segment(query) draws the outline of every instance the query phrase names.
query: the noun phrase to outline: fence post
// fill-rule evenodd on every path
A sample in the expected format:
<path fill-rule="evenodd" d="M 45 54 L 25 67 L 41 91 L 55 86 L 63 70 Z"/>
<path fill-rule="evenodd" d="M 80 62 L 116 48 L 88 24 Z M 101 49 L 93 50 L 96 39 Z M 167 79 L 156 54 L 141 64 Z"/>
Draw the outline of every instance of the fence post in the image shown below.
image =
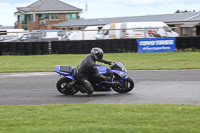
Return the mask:
<path fill-rule="evenodd" d="M 84 30 L 82 30 L 82 40 L 86 40 L 84 38 Z"/>

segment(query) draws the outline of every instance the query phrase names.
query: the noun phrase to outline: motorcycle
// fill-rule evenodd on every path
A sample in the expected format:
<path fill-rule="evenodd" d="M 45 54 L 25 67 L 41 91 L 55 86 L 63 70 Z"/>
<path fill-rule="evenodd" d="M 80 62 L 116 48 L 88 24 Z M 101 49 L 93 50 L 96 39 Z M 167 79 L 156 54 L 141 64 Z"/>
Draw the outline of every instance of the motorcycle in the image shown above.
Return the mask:
<path fill-rule="evenodd" d="M 127 71 L 123 64 L 119 62 L 112 62 L 112 63 L 108 69 L 107 67 L 97 64 L 97 65 L 99 73 L 105 76 L 110 77 L 111 81 L 99 81 L 95 79 L 94 75 L 91 74 L 88 78 L 94 89 L 94 93 L 96 91 L 111 91 L 111 88 L 115 91 L 119 93 L 126 93 L 131 91 L 134 87 L 134 82 L 131 78 L 127 76 Z M 80 90 L 83 90 L 83 86 L 76 80 L 76 76 L 77 70 L 75 67 L 71 66 L 65 66 L 55 65 L 55 70 L 53 71 L 63 76 L 58 80 L 56 84 L 57 90 L 61 93 L 65 95 L 73 95 L 80 91 L 80 92 L 84 93 L 84 92 Z"/>

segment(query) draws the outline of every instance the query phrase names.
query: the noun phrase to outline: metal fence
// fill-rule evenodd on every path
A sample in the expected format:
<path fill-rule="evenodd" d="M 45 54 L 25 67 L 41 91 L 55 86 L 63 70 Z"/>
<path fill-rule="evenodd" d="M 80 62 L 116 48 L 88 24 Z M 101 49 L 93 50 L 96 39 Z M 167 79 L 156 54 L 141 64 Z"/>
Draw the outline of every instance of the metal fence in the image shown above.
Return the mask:
<path fill-rule="evenodd" d="M 54 30 L 56 31 L 50 30 L 38 30 L 31 32 L 26 31 L 22 32 L 1 32 L 0 30 L 0 37 L 2 34 L 7 35 L 15 35 L 17 39 L 21 38 L 22 35 L 30 33 L 38 33 L 40 34 L 38 38 L 38 40 L 41 40 L 41 38 L 47 38 L 56 37 L 60 40 L 90 40 L 109 39 L 114 39 L 139 38 L 150 38 L 169 37 L 176 37 L 179 35 L 176 33 L 168 27 L 158 27 L 154 28 L 149 27 L 147 28 L 139 28 L 119 29 L 105 29 L 97 30 L 99 29 L 85 30 L 72 31 L 64 30 Z M 178 27 L 173 27 L 173 29 L 177 28 Z"/>

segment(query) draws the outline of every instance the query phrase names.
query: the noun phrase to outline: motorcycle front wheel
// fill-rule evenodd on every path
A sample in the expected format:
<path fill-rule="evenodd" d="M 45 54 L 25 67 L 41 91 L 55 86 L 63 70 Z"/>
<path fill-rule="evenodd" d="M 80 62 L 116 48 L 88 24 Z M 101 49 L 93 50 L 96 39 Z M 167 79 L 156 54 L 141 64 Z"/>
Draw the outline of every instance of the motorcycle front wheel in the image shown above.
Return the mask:
<path fill-rule="evenodd" d="M 119 93 L 126 93 L 131 91 L 134 87 L 134 83 L 132 79 L 128 77 L 128 78 L 123 80 L 123 85 L 116 85 L 112 87 L 114 91 L 118 92 Z"/>
<path fill-rule="evenodd" d="M 79 91 L 73 87 L 69 87 L 69 85 L 72 81 L 72 80 L 65 77 L 61 77 L 63 78 L 60 78 L 57 82 L 56 86 L 58 91 L 63 94 L 66 95 L 73 95 L 77 93 Z"/>

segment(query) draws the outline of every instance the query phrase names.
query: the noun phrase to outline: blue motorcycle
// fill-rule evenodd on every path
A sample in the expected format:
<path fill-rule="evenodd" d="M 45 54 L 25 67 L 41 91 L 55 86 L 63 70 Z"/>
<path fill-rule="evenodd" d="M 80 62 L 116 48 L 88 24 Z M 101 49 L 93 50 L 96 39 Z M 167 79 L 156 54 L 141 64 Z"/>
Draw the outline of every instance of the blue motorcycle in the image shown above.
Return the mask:
<path fill-rule="evenodd" d="M 94 76 L 91 74 L 88 78 L 94 89 L 94 91 L 111 91 L 111 88 L 115 91 L 119 93 L 125 93 L 129 92 L 134 88 L 134 84 L 133 80 L 129 77 L 127 75 L 127 71 L 125 67 L 119 62 L 112 62 L 112 63 L 108 69 L 107 67 L 100 65 L 97 64 L 97 65 L 99 73 L 105 76 L 109 77 L 113 80 L 109 81 L 100 81 L 96 80 Z M 58 91 L 63 94 L 66 95 L 73 95 L 80 91 L 80 92 L 84 93 L 81 91 L 83 87 L 76 79 L 76 73 L 77 71 L 75 67 L 71 66 L 62 66 L 56 65 L 54 71 L 59 74 L 63 76 L 57 82 L 56 86 Z"/>

